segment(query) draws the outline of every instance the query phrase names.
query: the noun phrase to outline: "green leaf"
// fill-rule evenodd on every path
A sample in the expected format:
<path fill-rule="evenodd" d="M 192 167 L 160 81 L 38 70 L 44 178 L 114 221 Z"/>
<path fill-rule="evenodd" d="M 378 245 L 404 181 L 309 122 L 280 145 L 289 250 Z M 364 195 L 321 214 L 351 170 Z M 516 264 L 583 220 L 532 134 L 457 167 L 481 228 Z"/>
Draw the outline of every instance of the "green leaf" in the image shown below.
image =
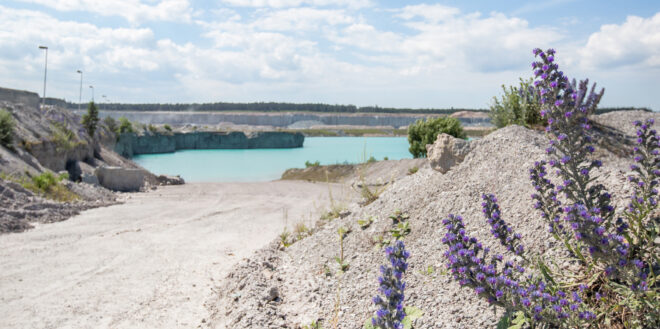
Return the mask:
<path fill-rule="evenodd" d="M 515 313 L 515 319 L 510 323 L 513 324 L 507 328 L 509 329 L 522 329 L 527 322 L 527 318 L 523 312 L 519 311 Z"/>
<path fill-rule="evenodd" d="M 402 323 L 404 327 L 404 329 L 411 329 L 412 327 L 412 322 L 417 319 L 421 317 L 423 315 L 423 311 L 420 309 L 416 307 L 412 306 L 407 306 L 409 307 L 404 307 L 404 310 L 406 314 L 406 317 L 402 320 L 401 324 Z"/>
<path fill-rule="evenodd" d="M 539 268 L 542 273 L 542 274 L 546 280 L 551 282 L 554 284 L 556 284 L 550 273 L 550 269 L 545 265 L 543 261 L 539 259 L 538 264 Z"/>

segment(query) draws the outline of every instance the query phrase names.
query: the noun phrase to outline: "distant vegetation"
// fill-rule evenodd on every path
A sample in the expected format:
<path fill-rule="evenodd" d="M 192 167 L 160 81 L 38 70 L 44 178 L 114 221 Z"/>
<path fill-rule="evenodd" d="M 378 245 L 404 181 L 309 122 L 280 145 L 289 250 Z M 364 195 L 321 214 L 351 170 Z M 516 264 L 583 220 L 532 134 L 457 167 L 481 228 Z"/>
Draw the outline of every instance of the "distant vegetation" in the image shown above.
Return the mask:
<path fill-rule="evenodd" d="M 135 129 L 133 125 L 130 120 L 129 120 L 125 117 L 120 117 L 119 120 L 119 127 L 117 131 L 117 133 L 121 134 L 122 133 L 131 133 L 135 132 Z"/>
<path fill-rule="evenodd" d="M 451 114 L 460 111 L 476 111 L 485 112 L 488 110 L 482 109 L 473 109 L 455 108 L 443 109 L 433 108 L 423 109 L 382 107 L 374 106 L 358 107 L 354 105 L 335 105 L 316 103 L 282 103 L 270 102 L 236 103 L 219 102 L 215 103 L 205 103 L 201 104 L 195 103 L 161 104 L 160 103 L 142 104 L 123 104 L 117 103 L 103 104 L 103 110 L 122 111 L 175 111 L 173 112 L 194 111 L 229 112 L 231 111 L 242 112 L 246 111 L 251 112 L 309 112 L 332 113 L 399 113 L 422 114 Z M 77 108 L 77 103 L 66 102 L 67 108 Z"/>
<path fill-rule="evenodd" d="M 0 109 L 0 145 L 7 147 L 9 147 L 13 141 L 14 129 L 14 121 L 11 113 L 4 109 Z"/>
<path fill-rule="evenodd" d="M 65 123 L 61 122 L 54 121 L 51 125 L 51 139 L 56 145 L 56 150 L 59 152 L 64 152 L 72 150 L 77 144 L 77 139 L 75 133 L 68 128 Z"/>
<path fill-rule="evenodd" d="M 412 155 L 416 158 L 425 157 L 427 155 L 425 146 L 428 144 L 433 144 L 439 134 L 444 133 L 448 134 L 457 138 L 466 138 L 466 134 L 459 120 L 455 118 L 445 117 L 438 118 L 430 118 L 426 120 L 419 120 L 408 127 L 408 140 L 410 145 L 409 150 Z"/>
<path fill-rule="evenodd" d="M 313 167 L 319 167 L 320 165 L 320 161 L 310 162 L 312 161 L 307 161 L 305 162 L 305 166 L 306 168 Z"/>
<path fill-rule="evenodd" d="M 113 131 L 111 132 L 116 133 L 118 128 L 117 123 L 117 121 L 113 118 L 109 116 L 107 116 L 103 121 L 108 130 Z"/>

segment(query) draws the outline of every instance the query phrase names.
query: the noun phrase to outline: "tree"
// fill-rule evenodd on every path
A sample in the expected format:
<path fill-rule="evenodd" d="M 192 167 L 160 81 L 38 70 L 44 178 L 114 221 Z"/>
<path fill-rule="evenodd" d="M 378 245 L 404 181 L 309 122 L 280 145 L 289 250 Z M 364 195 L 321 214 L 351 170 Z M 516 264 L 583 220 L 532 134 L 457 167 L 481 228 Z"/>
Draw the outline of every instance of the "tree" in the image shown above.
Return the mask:
<path fill-rule="evenodd" d="M 437 118 L 429 118 L 425 121 L 421 119 L 409 126 L 408 131 L 409 151 L 415 158 L 426 157 L 426 145 L 434 143 L 438 135 L 442 133 L 448 134 L 457 138 L 466 138 L 466 135 L 459 120 L 455 118 L 447 117 L 441 117 Z"/>
<path fill-rule="evenodd" d="M 81 122 L 84 127 L 89 135 L 93 140 L 99 119 L 99 112 L 95 105 L 93 101 L 89 103 L 87 113 L 82 116 L 82 120 Z"/>

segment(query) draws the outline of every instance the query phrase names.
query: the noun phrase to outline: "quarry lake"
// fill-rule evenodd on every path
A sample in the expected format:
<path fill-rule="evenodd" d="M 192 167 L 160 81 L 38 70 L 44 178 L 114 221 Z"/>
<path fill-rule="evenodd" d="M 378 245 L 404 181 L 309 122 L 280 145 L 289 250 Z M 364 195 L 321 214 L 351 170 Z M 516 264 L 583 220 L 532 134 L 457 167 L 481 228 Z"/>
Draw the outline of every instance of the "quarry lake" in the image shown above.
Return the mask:
<path fill-rule="evenodd" d="M 266 181 L 278 179 L 285 170 L 291 168 L 304 168 L 306 161 L 314 162 L 319 161 L 322 165 L 349 163 L 359 163 L 372 156 L 378 160 L 388 157 L 391 161 L 412 157 L 408 150 L 407 137 L 306 137 L 302 148 L 277 149 L 185 150 L 172 153 L 136 155 L 134 161 L 148 170 L 157 174 L 180 175 L 188 182 L 221 182 Z"/>

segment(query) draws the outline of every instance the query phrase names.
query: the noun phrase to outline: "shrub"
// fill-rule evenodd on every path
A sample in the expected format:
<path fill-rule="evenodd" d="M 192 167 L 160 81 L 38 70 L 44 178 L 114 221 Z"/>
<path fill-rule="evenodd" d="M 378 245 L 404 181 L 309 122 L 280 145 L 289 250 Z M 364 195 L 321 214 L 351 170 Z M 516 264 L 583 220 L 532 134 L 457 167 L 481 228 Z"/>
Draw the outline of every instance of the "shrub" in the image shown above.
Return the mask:
<path fill-rule="evenodd" d="M 418 173 L 419 168 L 416 166 L 414 166 L 408 169 L 408 175 L 411 175 L 416 173 L 417 171 Z"/>
<path fill-rule="evenodd" d="M 134 133 L 135 131 L 133 124 L 125 117 L 120 117 L 119 120 L 119 127 L 118 132 L 119 134 L 126 133 Z"/>
<path fill-rule="evenodd" d="M 9 176 L 4 174 L 0 174 L 0 178 L 13 181 L 19 184 L 25 188 L 35 193 L 52 200 L 63 202 L 70 202 L 79 199 L 79 196 L 69 190 L 67 187 L 60 183 L 63 180 L 68 179 L 68 175 L 64 174 L 56 176 L 51 172 L 45 172 L 39 175 L 30 177 L 24 176 L 18 177 Z"/>
<path fill-rule="evenodd" d="M 87 113 L 82 116 L 81 122 L 83 126 L 87 132 L 89 136 L 93 138 L 99 121 L 99 112 L 95 105 L 93 101 L 89 103 Z"/>
<path fill-rule="evenodd" d="M 318 161 L 313 162 L 307 161 L 305 162 L 305 166 L 306 168 L 313 167 L 318 167 L 320 166 L 320 162 Z"/>
<path fill-rule="evenodd" d="M 367 159 L 366 163 L 373 163 L 377 162 L 376 158 L 374 156 L 370 156 L 368 160 Z"/>
<path fill-rule="evenodd" d="M 11 113 L 4 109 L 0 109 L 0 144 L 6 147 L 10 147 L 13 141 L 14 129 L 15 124 Z"/>
<path fill-rule="evenodd" d="M 442 133 L 448 134 L 457 138 L 467 138 L 459 120 L 455 118 L 445 117 L 441 117 L 439 118 L 429 118 L 425 121 L 421 119 L 408 127 L 408 140 L 410 145 L 409 150 L 410 152 L 415 158 L 426 157 L 426 145 L 434 143 L 438 135 Z"/>
<path fill-rule="evenodd" d="M 56 144 L 56 148 L 58 152 L 64 152 L 72 150 L 76 145 L 76 137 L 74 133 L 67 127 L 65 123 L 59 122 L 53 122 L 51 125 L 51 140 Z"/>
<path fill-rule="evenodd" d="M 514 124 L 528 127 L 536 125 L 541 125 L 545 123 L 540 114 L 541 107 L 539 95 L 532 84 L 533 79 L 527 80 L 520 79 L 519 86 L 509 86 L 508 89 L 502 84 L 503 94 L 500 101 L 494 96 L 489 114 L 492 124 L 499 128 Z"/>
<path fill-rule="evenodd" d="M 594 93 L 595 85 L 589 90 L 588 81 L 569 82 L 554 62 L 555 51 L 535 49 L 534 53 L 542 60 L 532 63 L 537 79 L 535 83 L 543 105 L 541 115 L 547 118 L 550 146 L 547 150 L 549 161 L 538 161 L 530 171 L 530 179 L 536 190 L 532 197 L 538 210 L 549 225 L 549 233 L 566 248 L 579 267 L 564 268 L 554 271 L 522 246 L 519 235 L 513 232 L 503 219 L 495 195 L 483 195 L 483 212 L 492 229 L 491 233 L 514 255 L 514 260 L 505 261 L 503 255 L 489 255 L 489 249 L 467 233 L 461 217 L 450 215 L 443 222 L 447 231 L 443 241 L 450 249 L 445 253 L 448 267 L 462 286 L 474 289 L 475 293 L 494 304 L 505 308 L 508 314 L 515 314 L 517 324 L 535 327 L 572 328 L 660 328 L 660 286 L 657 281 L 657 275 L 660 271 L 657 246 L 654 242 L 660 230 L 658 219 L 652 215 L 657 207 L 658 193 L 656 189 L 660 175 L 660 137 L 651 127 L 653 120 L 634 123 L 637 128 L 638 146 L 634 148 L 633 174 L 628 177 L 635 187 L 628 207 L 618 218 L 611 203 L 612 196 L 602 184 L 596 184 L 593 170 L 601 166 L 601 162 L 591 158 L 593 150 L 588 115 L 594 112 L 604 92 Z M 562 182 L 556 186 L 548 177 L 546 164 L 555 169 Z"/>
<path fill-rule="evenodd" d="M 114 133 L 117 133 L 118 130 L 117 121 L 113 118 L 109 116 L 106 116 L 103 121 L 108 130 Z"/>
<path fill-rule="evenodd" d="M 157 127 L 151 124 L 148 125 L 148 130 L 152 133 L 156 133 L 158 131 Z"/>
<path fill-rule="evenodd" d="M 169 124 L 165 124 L 164 127 L 165 130 L 169 132 L 173 131 L 172 130 L 172 128 Z"/>

